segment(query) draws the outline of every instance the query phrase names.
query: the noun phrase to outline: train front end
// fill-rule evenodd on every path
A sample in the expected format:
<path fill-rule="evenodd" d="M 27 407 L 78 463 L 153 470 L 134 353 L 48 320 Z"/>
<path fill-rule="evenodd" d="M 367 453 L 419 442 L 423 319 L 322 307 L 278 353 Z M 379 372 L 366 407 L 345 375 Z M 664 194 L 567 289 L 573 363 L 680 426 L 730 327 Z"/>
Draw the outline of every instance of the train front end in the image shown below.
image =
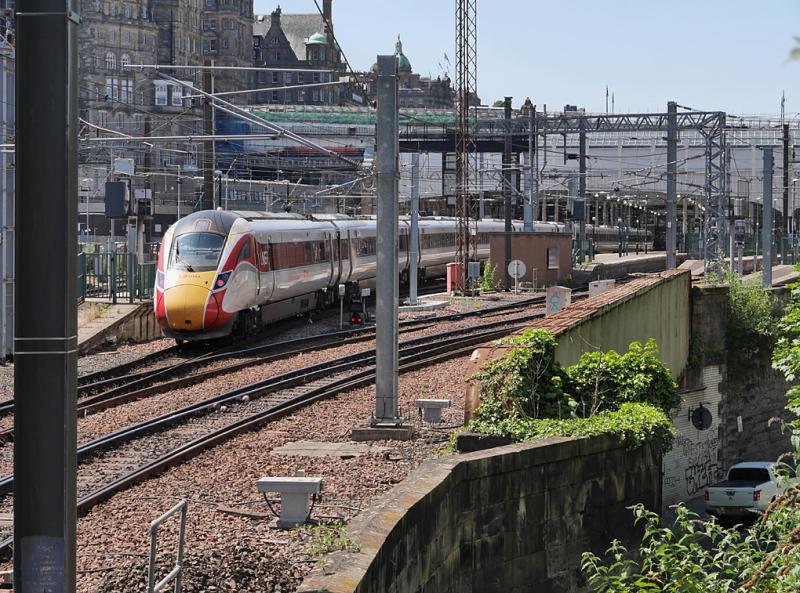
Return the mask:
<path fill-rule="evenodd" d="M 158 261 L 154 303 L 156 319 L 165 336 L 181 341 L 212 339 L 230 334 L 235 320 L 235 315 L 224 312 L 221 307 L 226 287 L 226 274 L 220 272 L 220 262 L 230 229 L 237 216 L 227 212 L 217 211 L 200 211 L 183 218 L 171 227 L 164 236 Z"/>

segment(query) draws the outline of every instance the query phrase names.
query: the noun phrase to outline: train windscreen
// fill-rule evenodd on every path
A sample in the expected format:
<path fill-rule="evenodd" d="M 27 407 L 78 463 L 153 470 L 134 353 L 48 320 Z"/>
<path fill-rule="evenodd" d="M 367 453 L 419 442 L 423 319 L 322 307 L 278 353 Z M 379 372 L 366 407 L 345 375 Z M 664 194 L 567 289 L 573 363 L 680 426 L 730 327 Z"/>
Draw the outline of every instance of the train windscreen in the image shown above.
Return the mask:
<path fill-rule="evenodd" d="M 221 252 L 225 242 L 225 237 L 219 234 L 204 232 L 182 234 L 174 239 L 169 268 L 194 272 L 216 270 Z"/>

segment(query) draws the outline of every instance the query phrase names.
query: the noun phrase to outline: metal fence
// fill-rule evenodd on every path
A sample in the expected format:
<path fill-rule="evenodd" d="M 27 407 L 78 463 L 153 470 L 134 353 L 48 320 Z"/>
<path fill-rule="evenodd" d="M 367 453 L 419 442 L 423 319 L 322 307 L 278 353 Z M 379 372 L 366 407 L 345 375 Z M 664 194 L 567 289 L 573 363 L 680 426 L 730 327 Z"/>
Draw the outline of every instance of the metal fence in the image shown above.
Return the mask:
<path fill-rule="evenodd" d="M 78 286 L 79 302 L 89 298 L 109 300 L 113 303 L 120 301 L 132 303 L 136 300 L 151 299 L 153 295 L 157 264 L 154 260 L 139 264 L 136 254 L 96 251 L 78 253 Z"/>

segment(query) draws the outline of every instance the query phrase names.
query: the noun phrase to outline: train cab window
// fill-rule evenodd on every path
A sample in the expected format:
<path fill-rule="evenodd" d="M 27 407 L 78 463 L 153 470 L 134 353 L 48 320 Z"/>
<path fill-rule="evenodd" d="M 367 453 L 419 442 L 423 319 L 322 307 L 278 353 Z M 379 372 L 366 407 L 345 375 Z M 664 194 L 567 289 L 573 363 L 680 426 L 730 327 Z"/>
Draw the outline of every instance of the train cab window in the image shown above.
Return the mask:
<path fill-rule="evenodd" d="M 201 232 L 193 232 L 178 236 L 174 241 L 169 261 L 169 268 L 194 272 L 208 271 L 215 270 L 226 238 L 215 233 Z"/>
<path fill-rule="evenodd" d="M 251 255 L 251 243 L 249 239 L 244 243 L 241 249 L 238 258 L 237 262 L 245 261 L 250 259 Z"/>

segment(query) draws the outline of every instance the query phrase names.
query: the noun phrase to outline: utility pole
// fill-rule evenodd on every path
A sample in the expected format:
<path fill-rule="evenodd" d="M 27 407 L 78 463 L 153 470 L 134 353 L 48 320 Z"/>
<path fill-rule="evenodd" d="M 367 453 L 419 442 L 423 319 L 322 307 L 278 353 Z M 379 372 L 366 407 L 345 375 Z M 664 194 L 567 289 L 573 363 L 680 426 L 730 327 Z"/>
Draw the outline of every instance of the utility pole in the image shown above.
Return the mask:
<path fill-rule="evenodd" d="M 15 252 L 18 256 L 15 290 L 14 457 L 14 590 L 18 593 L 75 593 L 76 510 L 77 278 L 77 223 L 78 211 L 77 144 L 78 127 L 77 32 L 79 17 L 78 0 L 19 0 L 17 4 L 17 53 L 16 120 L 17 228 Z M 40 268 L 41 262 L 47 262 L 45 273 Z"/>
<path fill-rule="evenodd" d="M 787 264 L 787 245 L 788 239 L 791 229 L 790 225 L 789 198 L 790 160 L 791 162 L 790 147 L 790 128 L 788 123 L 783 123 L 783 216 L 784 218 L 782 231 L 783 239 L 781 242 L 781 264 Z"/>
<path fill-rule="evenodd" d="M 214 179 L 214 172 L 215 168 L 214 157 L 214 144 L 213 140 L 204 140 L 203 163 L 203 172 L 204 176 L 203 189 L 202 210 L 208 210 L 213 209 Z M 213 126 L 213 108 L 210 98 L 204 97 L 203 109 L 204 135 L 209 138 L 214 135 Z M 203 72 L 203 84 L 204 90 L 208 93 L 213 93 L 211 77 L 212 73 L 210 69 Z"/>
<path fill-rule="evenodd" d="M 527 176 L 528 201 L 524 209 L 524 230 L 527 232 L 533 232 L 534 192 L 534 165 L 533 161 L 534 143 L 535 108 L 531 107 L 529 114 L 529 125 L 528 148 L 527 163 L 528 167 Z"/>
<path fill-rule="evenodd" d="M 762 281 L 764 287 L 771 287 L 772 281 L 772 250 L 773 198 L 772 194 L 773 176 L 773 148 L 763 148 L 763 179 L 762 234 L 763 250 Z"/>
<path fill-rule="evenodd" d="M 582 117 L 579 122 L 579 199 L 582 205 L 582 216 L 580 220 L 580 263 L 583 263 L 586 253 L 586 220 L 589 210 L 586 192 L 586 183 L 587 169 L 586 162 L 587 158 L 586 149 L 586 120 Z"/>
<path fill-rule="evenodd" d="M 504 97 L 504 115 L 507 127 L 504 137 L 504 148 L 502 158 L 502 171 L 503 187 L 505 232 L 504 239 L 504 267 L 503 272 L 505 281 L 504 284 L 505 291 L 510 291 L 512 286 L 512 280 L 508 270 L 509 265 L 512 259 L 511 253 L 512 249 L 511 232 L 512 232 L 511 201 L 511 189 L 512 185 L 511 164 L 512 138 L 510 132 L 511 117 L 512 113 L 511 105 L 512 97 Z"/>
<path fill-rule="evenodd" d="M 676 215 L 677 181 L 677 102 L 669 101 L 667 107 L 667 174 L 666 217 L 666 269 L 676 269 Z M 684 225 L 686 215 L 684 202 Z"/>
<path fill-rule="evenodd" d="M 399 285 L 398 272 L 398 187 L 399 167 L 397 58 L 393 55 L 378 55 L 376 154 L 377 178 L 377 231 L 376 342 L 376 411 L 373 425 L 386 424 L 397 425 L 400 421 L 398 414 L 398 343 L 399 337 L 398 318 Z"/>
<path fill-rule="evenodd" d="M 415 151 L 412 155 L 411 182 L 411 200 L 409 250 L 409 302 L 412 306 L 417 304 L 417 289 L 418 269 L 419 247 L 419 232 L 418 228 L 419 214 L 419 153 Z"/>

